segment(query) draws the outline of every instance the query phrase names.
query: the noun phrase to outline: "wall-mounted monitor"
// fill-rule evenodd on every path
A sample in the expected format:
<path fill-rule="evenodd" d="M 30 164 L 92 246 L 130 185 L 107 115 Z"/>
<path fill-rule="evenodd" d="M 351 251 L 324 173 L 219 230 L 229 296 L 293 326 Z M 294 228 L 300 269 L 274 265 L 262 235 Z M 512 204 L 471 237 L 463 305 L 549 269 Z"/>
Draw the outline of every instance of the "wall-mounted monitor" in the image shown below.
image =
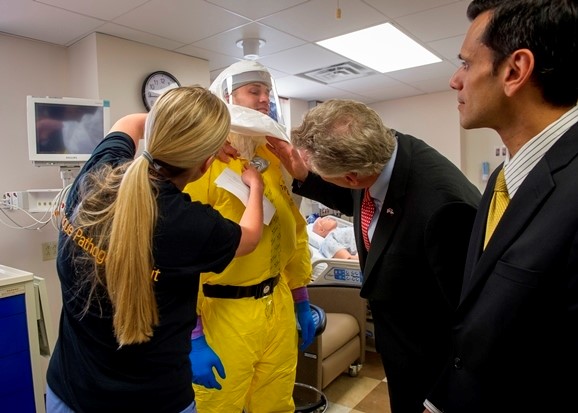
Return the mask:
<path fill-rule="evenodd" d="M 110 104 L 108 100 L 60 97 L 39 97 L 27 96 L 27 115 L 29 159 L 37 166 L 78 167 L 88 160 L 93 150 L 109 131 L 110 127 Z"/>

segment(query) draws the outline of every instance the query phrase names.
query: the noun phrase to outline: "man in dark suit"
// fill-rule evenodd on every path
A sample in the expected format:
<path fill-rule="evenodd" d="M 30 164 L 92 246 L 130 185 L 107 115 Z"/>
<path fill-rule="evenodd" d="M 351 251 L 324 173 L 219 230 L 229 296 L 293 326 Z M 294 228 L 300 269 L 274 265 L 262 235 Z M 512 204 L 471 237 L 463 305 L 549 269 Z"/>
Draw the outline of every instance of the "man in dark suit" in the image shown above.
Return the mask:
<path fill-rule="evenodd" d="M 577 412 L 578 366 L 578 107 L 578 2 L 574 0 L 511 0 L 500 2 L 475 0 L 468 7 L 468 16 L 472 22 L 460 51 L 463 64 L 451 78 L 450 84 L 458 93 L 458 106 L 461 124 L 465 129 L 487 127 L 497 130 L 508 151 L 505 162 L 492 174 L 481 202 L 473 229 L 467 257 L 464 282 L 454 328 L 452 357 L 440 379 L 429 395 L 426 405 L 431 412 L 503 413 Z M 490 233 L 494 187 L 504 174 L 509 202 L 494 231 Z"/>
<path fill-rule="evenodd" d="M 382 358 L 388 384 L 392 413 L 421 413 L 426 396 L 450 354 L 450 346 L 452 315 L 459 298 L 467 246 L 480 194 L 455 165 L 421 140 L 392 130 L 384 126 L 378 114 L 364 104 L 348 100 L 329 100 L 310 110 L 306 115 L 301 126 L 292 132 L 292 146 L 270 140 L 271 148 L 295 179 L 293 189 L 295 193 L 313 199 L 354 218 L 354 228 L 361 267 L 364 275 L 361 296 L 368 298 L 375 326 L 376 347 Z M 363 240 L 361 220 L 362 199 L 367 188 L 370 192 L 376 212 L 369 226 L 368 235 L 371 244 L 368 250 Z"/>

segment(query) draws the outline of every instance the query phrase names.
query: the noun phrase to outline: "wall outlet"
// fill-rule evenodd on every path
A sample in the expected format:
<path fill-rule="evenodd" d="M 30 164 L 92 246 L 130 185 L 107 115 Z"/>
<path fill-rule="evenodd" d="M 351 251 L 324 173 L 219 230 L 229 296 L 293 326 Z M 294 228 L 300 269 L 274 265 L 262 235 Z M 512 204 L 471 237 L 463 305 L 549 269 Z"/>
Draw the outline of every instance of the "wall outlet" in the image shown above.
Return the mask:
<path fill-rule="evenodd" d="M 9 210 L 12 209 L 11 200 L 11 195 L 9 192 L 5 192 L 2 196 L 2 199 L 0 199 L 0 209 L 5 209 Z"/>
<path fill-rule="evenodd" d="M 507 149 L 505 145 L 500 145 L 502 146 L 495 146 L 494 149 L 494 156 L 497 157 L 505 157 L 507 154 Z"/>
<path fill-rule="evenodd" d="M 50 242 L 46 242 L 42 243 L 42 257 L 43 261 L 52 260 L 52 259 L 56 259 L 58 249 L 58 245 L 57 241 L 48 241 Z"/>

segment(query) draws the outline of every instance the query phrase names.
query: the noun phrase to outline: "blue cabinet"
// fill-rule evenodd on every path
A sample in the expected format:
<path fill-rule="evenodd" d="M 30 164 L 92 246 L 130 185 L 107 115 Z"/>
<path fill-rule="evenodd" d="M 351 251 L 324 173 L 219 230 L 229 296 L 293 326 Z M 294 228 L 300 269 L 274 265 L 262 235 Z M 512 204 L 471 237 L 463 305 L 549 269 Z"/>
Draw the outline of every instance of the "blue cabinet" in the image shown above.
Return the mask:
<path fill-rule="evenodd" d="M 43 379 L 40 373 L 40 353 L 38 341 L 37 314 L 33 274 L 0 265 L 0 410 L 4 412 L 33 413 L 41 413 L 45 411 L 44 400 Z"/>

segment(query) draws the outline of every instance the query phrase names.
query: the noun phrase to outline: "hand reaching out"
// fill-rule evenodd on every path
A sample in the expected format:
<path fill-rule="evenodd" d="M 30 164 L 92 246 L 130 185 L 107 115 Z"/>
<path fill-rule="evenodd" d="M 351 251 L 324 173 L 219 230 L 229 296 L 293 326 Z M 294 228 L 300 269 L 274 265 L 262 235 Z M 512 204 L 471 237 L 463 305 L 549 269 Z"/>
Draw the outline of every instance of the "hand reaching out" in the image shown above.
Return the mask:
<path fill-rule="evenodd" d="M 219 160 L 225 163 L 229 163 L 231 159 L 237 159 L 239 155 L 238 151 L 231 145 L 229 141 L 226 141 L 222 148 L 219 151 L 216 156 Z"/>
<path fill-rule="evenodd" d="M 300 181 L 304 181 L 307 177 L 309 171 L 305 162 L 297 149 L 287 142 L 273 137 L 266 137 L 268 142 L 267 147 L 270 151 L 278 157 L 287 171 L 291 174 L 292 177 Z"/>

